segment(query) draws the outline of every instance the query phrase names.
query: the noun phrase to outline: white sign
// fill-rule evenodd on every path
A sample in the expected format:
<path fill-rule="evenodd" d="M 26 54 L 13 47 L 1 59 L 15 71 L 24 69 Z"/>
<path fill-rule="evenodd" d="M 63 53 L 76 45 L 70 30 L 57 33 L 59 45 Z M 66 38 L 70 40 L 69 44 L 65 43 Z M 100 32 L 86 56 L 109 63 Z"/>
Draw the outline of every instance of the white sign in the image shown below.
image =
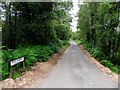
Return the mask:
<path fill-rule="evenodd" d="M 12 66 L 24 61 L 24 57 L 22 57 L 18 59 L 13 61 L 10 61 L 10 66 Z"/>

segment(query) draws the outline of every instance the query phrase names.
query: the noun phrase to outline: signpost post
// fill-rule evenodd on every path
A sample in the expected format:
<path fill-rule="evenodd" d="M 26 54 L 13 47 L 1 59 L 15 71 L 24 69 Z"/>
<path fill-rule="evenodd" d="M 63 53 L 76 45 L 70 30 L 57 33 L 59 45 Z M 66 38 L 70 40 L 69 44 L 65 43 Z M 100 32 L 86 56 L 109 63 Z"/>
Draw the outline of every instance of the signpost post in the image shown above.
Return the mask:
<path fill-rule="evenodd" d="M 23 68 L 24 70 L 25 66 L 24 61 L 24 57 L 22 57 L 15 60 L 11 61 L 8 62 L 9 68 L 9 77 L 11 78 L 12 77 L 11 68 L 13 66 L 17 64 L 22 62 Z"/>

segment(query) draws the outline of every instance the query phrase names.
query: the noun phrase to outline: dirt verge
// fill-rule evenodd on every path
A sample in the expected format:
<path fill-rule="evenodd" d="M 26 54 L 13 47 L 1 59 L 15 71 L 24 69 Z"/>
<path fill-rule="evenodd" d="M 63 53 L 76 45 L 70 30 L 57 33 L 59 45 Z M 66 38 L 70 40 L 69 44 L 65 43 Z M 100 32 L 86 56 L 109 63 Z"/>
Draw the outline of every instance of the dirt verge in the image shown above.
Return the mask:
<path fill-rule="evenodd" d="M 58 58 L 62 57 L 63 53 L 64 53 L 65 49 L 62 49 L 60 52 L 53 54 L 51 58 L 46 62 L 36 62 L 32 67 L 31 65 L 30 70 L 24 73 L 23 73 L 21 77 L 17 78 L 14 80 L 10 78 L 8 78 L 0 82 L 0 85 L 2 85 L 2 88 L 25 88 L 30 87 L 28 86 L 34 83 L 39 79 L 39 80 L 46 76 L 52 69 L 54 65 L 56 65 L 59 60 L 61 60 Z"/>
<path fill-rule="evenodd" d="M 91 55 L 87 50 L 85 50 L 83 45 L 80 45 L 80 48 L 85 55 L 85 57 L 98 67 L 105 75 L 107 75 L 112 79 L 118 82 L 118 74 L 117 74 L 113 72 L 108 68 L 104 66 L 97 60 L 93 57 Z"/>

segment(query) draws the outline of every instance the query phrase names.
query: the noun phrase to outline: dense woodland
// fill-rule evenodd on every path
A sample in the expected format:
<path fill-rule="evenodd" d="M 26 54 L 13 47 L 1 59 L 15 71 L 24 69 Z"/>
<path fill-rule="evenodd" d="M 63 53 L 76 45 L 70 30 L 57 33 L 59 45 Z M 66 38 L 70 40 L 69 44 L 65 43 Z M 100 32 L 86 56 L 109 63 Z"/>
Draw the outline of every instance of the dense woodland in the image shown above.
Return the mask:
<path fill-rule="evenodd" d="M 79 16 L 78 23 L 78 27 L 77 25 L 78 30 L 74 35 L 74 39 L 77 39 L 78 43 L 83 43 L 83 44 L 88 51 L 103 64 L 108 67 L 112 70 L 118 73 L 118 69 L 120 65 L 120 3 L 118 2 L 100 2 L 102 3 L 96 2 L 93 2 L 89 3 L 84 3 L 84 4 L 80 6 L 80 9 L 78 13 L 78 18 Z"/>
<path fill-rule="evenodd" d="M 1 69 L 3 79 L 7 78 L 9 76 L 8 67 L 8 60 L 14 60 L 20 57 L 24 56 L 25 58 L 25 66 L 28 67 L 32 65 L 35 62 L 40 61 L 38 62 L 43 62 L 47 60 L 52 54 L 59 51 L 61 47 L 62 47 L 67 44 L 70 37 L 71 36 L 70 23 L 72 19 L 71 18 L 69 12 L 70 11 L 72 7 L 72 3 L 62 2 L 11 2 L 9 3 L 2 3 L 1 6 L 5 11 L 4 15 L 4 19 L 1 24 L 2 28 L 2 56 L 1 58 L 3 59 L 0 63 L 2 63 L 3 68 Z M 16 70 L 17 69 L 21 67 L 20 65 L 17 65 L 13 67 L 14 74 L 13 77 L 14 79 L 19 76 L 22 71 Z"/>
<path fill-rule="evenodd" d="M 20 76 L 20 74 L 29 68 L 33 63 L 38 62 L 43 62 L 47 60 L 54 53 L 58 52 L 62 47 L 67 45 L 71 36 L 77 43 L 85 45 L 84 46 L 86 50 L 87 49 L 91 54 L 94 57 L 98 60 L 104 65 L 108 67 L 113 71 L 117 73 L 120 68 L 120 28 L 119 30 L 120 24 L 120 6 L 118 2 L 108 2 L 110 3 L 102 2 L 96 2 L 83 3 L 80 7 L 78 14 L 78 19 L 77 32 L 73 33 L 70 29 L 70 23 L 72 20 L 71 16 L 69 12 L 73 6 L 71 2 L 38 2 L 40 3 L 34 2 L 10 2 L 6 3 L 1 3 L 0 6 L 0 27 L 2 27 L 2 45 L 0 48 L 2 48 L 2 52 L 0 52 L 0 59 L 2 59 L 0 63 L 2 66 L 2 70 L 0 67 L 0 75 L 2 75 L 1 81 L 9 76 L 8 65 L 8 61 L 10 60 L 14 60 L 20 57 L 24 56 L 25 58 L 25 65 L 27 69 L 23 70 L 24 69 L 19 69 L 22 65 L 20 64 L 13 66 L 12 71 L 14 71 L 14 73 L 12 77 L 14 79 Z"/>

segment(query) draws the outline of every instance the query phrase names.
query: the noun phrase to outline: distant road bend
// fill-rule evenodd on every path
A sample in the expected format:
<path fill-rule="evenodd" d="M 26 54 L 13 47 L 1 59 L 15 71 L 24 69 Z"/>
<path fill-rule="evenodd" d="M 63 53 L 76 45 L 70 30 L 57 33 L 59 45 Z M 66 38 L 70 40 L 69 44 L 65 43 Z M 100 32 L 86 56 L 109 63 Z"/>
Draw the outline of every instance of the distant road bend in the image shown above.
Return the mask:
<path fill-rule="evenodd" d="M 102 73 L 97 67 L 84 57 L 84 55 L 81 50 L 80 50 L 78 45 L 73 41 L 72 42 L 71 40 L 70 45 L 66 51 L 65 52 L 62 58 L 49 74 L 48 76 L 41 80 L 36 82 L 35 84 L 30 87 L 37 88 L 118 88 L 118 83 L 112 80 L 107 76 Z"/>

